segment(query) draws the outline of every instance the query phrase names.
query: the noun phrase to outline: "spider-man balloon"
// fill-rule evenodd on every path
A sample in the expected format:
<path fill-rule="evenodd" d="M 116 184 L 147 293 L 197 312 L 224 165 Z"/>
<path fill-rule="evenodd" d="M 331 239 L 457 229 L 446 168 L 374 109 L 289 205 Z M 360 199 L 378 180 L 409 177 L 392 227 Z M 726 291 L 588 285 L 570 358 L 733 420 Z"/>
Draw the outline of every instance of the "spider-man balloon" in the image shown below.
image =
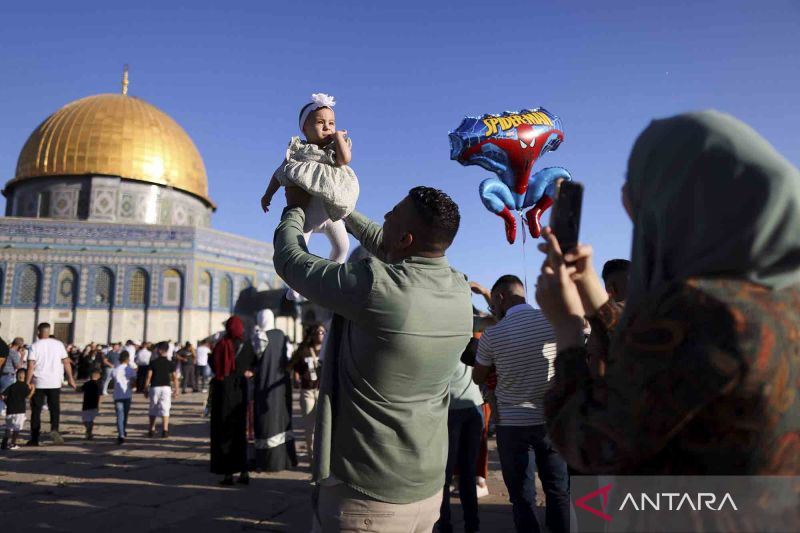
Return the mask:
<path fill-rule="evenodd" d="M 549 167 L 531 175 L 531 169 L 538 158 L 546 152 L 556 150 L 564 138 L 560 119 L 542 108 L 515 112 L 506 112 L 500 115 L 489 114 L 465 118 L 457 129 L 449 134 L 451 149 L 451 159 L 459 161 L 462 165 L 478 165 L 498 175 L 482 182 L 479 189 L 482 202 L 489 211 L 503 218 L 508 242 L 513 243 L 516 238 L 516 220 L 512 212 L 528 210 L 525 214 L 532 237 L 539 238 L 541 231 L 540 217 L 553 203 L 555 183 L 558 179 L 571 180 L 570 172 L 560 167 Z"/>

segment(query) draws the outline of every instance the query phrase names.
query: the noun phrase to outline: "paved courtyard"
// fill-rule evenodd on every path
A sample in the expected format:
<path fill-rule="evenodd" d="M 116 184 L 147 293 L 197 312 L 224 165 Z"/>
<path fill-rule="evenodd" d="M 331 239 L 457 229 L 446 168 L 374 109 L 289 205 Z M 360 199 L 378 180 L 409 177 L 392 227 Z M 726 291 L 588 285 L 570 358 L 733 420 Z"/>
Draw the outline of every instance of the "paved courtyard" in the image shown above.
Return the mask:
<path fill-rule="evenodd" d="M 66 444 L 57 447 L 45 439 L 43 446 L 0 452 L 0 531 L 92 531 L 109 530 L 114 532 L 173 531 L 238 531 L 247 530 L 301 532 L 310 530 L 310 502 L 309 467 L 302 452 L 299 469 L 275 474 L 255 473 L 249 486 L 222 487 L 217 484 L 219 478 L 208 472 L 208 419 L 202 416 L 204 394 L 183 394 L 173 405 L 169 439 L 146 438 L 147 422 L 146 401 L 142 395 L 135 395 L 128 429 L 129 437 L 123 446 L 116 445 L 115 415 L 110 401 L 102 407 L 96 424 L 94 441 L 85 441 L 79 415 L 81 395 L 65 389 L 62 393 L 62 430 Z M 513 532 L 511 512 L 492 439 L 489 486 L 492 494 L 479 500 L 483 532 Z M 453 499 L 457 532 L 461 526 L 459 502 Z M 49 413 L 43 412 L 43 430 L 49 430 Z M 20 441 L 27 441 L 29 424 L 27 421 Z"/>

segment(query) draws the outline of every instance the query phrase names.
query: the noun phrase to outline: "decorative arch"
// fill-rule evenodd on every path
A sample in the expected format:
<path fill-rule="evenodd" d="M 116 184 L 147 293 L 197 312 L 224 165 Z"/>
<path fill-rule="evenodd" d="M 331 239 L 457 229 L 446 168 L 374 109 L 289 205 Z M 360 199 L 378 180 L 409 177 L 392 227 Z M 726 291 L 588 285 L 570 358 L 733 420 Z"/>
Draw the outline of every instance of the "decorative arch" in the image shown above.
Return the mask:
<path fill-rule="evenodd" d="M 202 271 L 199 276 L 198 280 L 197 303 L 198 306 L 204 309 L 210 309 L 212 298 L 212 294 L 213 282 L 211 273 L 207 271 Z"/>
<path fill-rule="evenodd" d="M 163 306 L 176 307 L 181 307 L 183 302 L 183 278 L 181 274 L 178 270 L 172 268 L 164 271 L 162 275 L 162 280 L 161 303 Z"/>
<path fill-rule="evenodd" d="M 77 291 L 76 292 L 78 276 L 76 270 L 69 266 L 65 266 L 57 274 L 55 282 L 55 304 L 58 306 L 72 306 L 75 304 Z"/>
<path fill-rule="evenodd" d="M 220 280 L 219 291 L 219 297 L 218 301 L 219 307 L 227 311 L 231 310 L 233 306 L 233 281 L 230 275 L 224 274 Z"/>
<path fill-rule="evenodd" d="M 19 280 L 16 289 L 16 299 L 17 304 L 37 306 L 40 302 L 41 292 L 41 272 L 36 266 L 28 264 L 23 267 L 19 273 Z"/>
<path fill-rule="evenodd" d="M 143 269 L 137 268 L 132 270 L 129 276 L 128 284 L 127 299 L 129 304 L 146 306 L 148 304 L 149 294 L 149 278 L 147 272 Z"/>
<path fill-rule="evenodd" d="M 113 302 L 114 288 L 114 275 L 112 271 L 105 267 L 97 267 L 94 273 L 94 278 L 92 286 L 91 301 L 91 305 L 98 305 L 111 306 Z"/>

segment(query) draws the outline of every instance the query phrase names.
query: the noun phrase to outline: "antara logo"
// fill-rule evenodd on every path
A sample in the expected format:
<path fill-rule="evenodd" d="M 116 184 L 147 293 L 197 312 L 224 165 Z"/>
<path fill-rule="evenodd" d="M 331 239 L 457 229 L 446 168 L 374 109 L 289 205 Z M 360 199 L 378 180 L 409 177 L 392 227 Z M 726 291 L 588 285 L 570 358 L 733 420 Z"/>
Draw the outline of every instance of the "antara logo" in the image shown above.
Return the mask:
<path fill-rule="evenodd" d="M 647 510 L 648 507 L 653 510 L 661 510 L 678 511 L 683 508 L 690 509 L 697 511 L 709 510 L 714 511 L 721 511 L 726 503 L 734 510 L 739 510 L 729 493 L 725 493 L 721 500 L 717 503 L 718 498 L 716 494 L 712 493 L 698 493 L 694 496 L 687 493 L 656 493 L 652 499 L 647 493 L 641 493 L 638 505 L 636 500 L 631 493 L 627 493 L 619 510 L 621 511 L 625 509 L 626 505 L 630 503 L 633 509 L 640 511 Z M 672 504 L 677 500 L 677 505 Z"/>
<path fill-rule="evenodd" d="M 729 492 L 725 493 L 720 500 L 715 493 L 698 493 L 694 495 L 687 493 L 667 492 L 650 495 L 646 493 L 640 493 L 638 499 L 631 493 L 627 492 L 618 510 L 623 511 L 627 509 L 638 511 L 654 510 L 659 511 L 663 510 L 674 511 L 686 510 L 701 511 L 720 511 L 727 506 L 731 509 L 739 511 Z M 576 506 L 597 516 L 610 523 L 613 517 L 605 512 L 608 502 L 608 495 L 613 485 L 609 484 L 585 495 L 574 502 Z M 600 509 L 589 506 L 586 502 L 598 496 L 602 498 Z"/>
<path fill-rule="evenodd" d="M 612 517 L 604 512 L 608 503 L 608 494 L 611 489 L 612 485 L 610 484 L 589 493 L 575 501 L 575 505 L 609 522 L 612 520 Z M 585 504 L 585 502 L 597 496 L 601 496 L 602 498 L 601 510 L 596 509 Z"/>

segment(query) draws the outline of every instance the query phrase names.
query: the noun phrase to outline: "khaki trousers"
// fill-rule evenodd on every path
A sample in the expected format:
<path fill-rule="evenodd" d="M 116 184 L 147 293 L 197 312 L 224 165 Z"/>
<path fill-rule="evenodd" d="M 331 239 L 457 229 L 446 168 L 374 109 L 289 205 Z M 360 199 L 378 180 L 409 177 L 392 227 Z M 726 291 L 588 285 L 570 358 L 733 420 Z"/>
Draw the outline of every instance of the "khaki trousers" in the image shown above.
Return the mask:
<path fill-rule="evenodd" d="M 394 504 L 375 500 L 351 488 L 343 483 L 330 486 L 320 486 L 318 507 L 313 519 L 312 533 L 365 532 L 388 533 L 430 533 L 438 519 L 442 497 L 442 489 L 427 499 L 407 504 Z"/>

